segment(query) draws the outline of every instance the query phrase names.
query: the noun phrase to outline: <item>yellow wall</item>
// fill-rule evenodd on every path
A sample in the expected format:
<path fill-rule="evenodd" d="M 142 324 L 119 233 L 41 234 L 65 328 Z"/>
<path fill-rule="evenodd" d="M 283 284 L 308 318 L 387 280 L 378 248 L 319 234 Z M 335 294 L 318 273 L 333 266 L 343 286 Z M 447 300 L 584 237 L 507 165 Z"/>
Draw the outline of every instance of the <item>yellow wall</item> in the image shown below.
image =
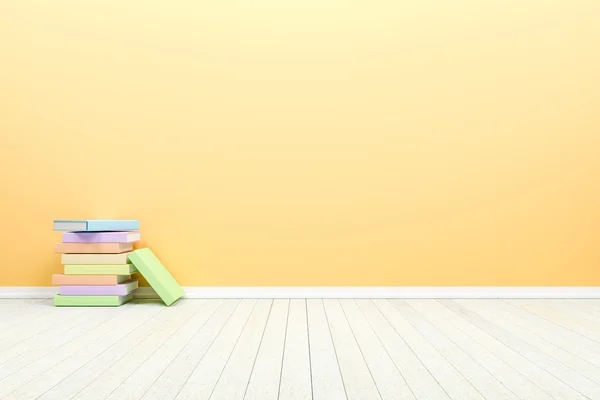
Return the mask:
<path fill-rule="evenodd" d="M 0 285 L 50 285 L 50 276 L 62 269 L 52 247 L 60 236 L 51 229 L 53 218 L 140 218 L 145 245 L 153 248 L 182 285 L 600 285 L 600 2 L 596 0 L 477 0 L 371 1 L 309 0 L 181 1 L 64 0 L 54 1 L 0 0 L 0 237 Z"/>

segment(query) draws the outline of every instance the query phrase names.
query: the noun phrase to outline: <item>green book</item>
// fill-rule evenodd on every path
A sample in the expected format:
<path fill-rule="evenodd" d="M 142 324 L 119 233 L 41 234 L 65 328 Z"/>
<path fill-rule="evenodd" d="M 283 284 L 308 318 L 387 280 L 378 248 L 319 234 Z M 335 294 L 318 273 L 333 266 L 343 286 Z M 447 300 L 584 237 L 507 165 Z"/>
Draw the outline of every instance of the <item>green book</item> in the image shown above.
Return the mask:
<path fill-rule="evenodd" d="M 130 275 L 133 273 L 137 272 L 136 268 L 131 264 L 100 265 L 94 264 L 66 264 L 64 267 L 64 274 L 67 275 Z"/>
<path fill-rule="evenodd" d="M 117 307 L 133 299 L 132 293 L 122 296 L 62 296 L 58 294 L 54 296 L 54 306 L 58 307 L 63 306 L 67 307 L 72 306 L 96 306 Z"/>
<path fill-rule="evenodd" d="M 128 259 L 156 292 L 164 302 L 168 306 L 172 304 L 177 300 L 183 296 L 184 292 L 181 287 L 148 247 L 130 252 Z"/>

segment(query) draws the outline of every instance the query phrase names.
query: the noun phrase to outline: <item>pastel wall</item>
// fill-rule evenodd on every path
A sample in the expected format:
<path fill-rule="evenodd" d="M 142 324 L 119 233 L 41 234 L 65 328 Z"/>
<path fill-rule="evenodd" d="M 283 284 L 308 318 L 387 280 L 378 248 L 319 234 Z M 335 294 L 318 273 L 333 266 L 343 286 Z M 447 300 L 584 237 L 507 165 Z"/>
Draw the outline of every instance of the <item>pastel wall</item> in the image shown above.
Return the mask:
<path fill-rule="evenodd" d="M 379 1 L 357 2 L 334 0 L 162 1 L 59 1 L 0 0 L 0 247 L 0 284 L 6 286 L 50 285 L 50 275 L 62 269 L 52 244 L 59 239 L 51 224 L 53 218 L 140 218 L 144 238 L 183 285 L 445 285 L 600 285 L 600 3 L 596 0 L 471 0 Z"/>

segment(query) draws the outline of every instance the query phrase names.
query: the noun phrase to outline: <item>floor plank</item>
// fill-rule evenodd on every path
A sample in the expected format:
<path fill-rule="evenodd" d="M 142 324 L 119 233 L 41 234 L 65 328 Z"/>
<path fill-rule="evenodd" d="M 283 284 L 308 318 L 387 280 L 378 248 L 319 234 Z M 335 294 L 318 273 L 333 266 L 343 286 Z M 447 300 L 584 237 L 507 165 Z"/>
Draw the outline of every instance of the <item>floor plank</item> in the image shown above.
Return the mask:
<path fill-rule="evenodd" d="M 153 354 L 147 359 L 142 364 L 139 368 L 120 384 L 120 386 L 107 398 L 111 400 L 124 399 L 140 399 L 158 378 L 173 362 L 183 350 L 187 346 L 206 324 L 223 302 L 220 300 L 213 300 L 204 302 L 201 300 L 189 300 L 199 307 L 199 311 L 192 316 L 187 323 Z M 64 398 L 55 395 L 47 399 Z"/>
<path fill-rule="evenodd" d="M 430 343 L 473 385 L 484 398 L 502 400 L 513 400 L 518 398 L 515 394 L 466 352 L 437 328 L 428 320 L 419 313 L 420 306 L 421 302 L 409 300 L 405 302 L 406 306 L 402 309 L 402 313 L 407 319 L 423 336 L 426 340 Z"/>
<path fill-rule="evenodd" d="M 210 398 L 215 399 L 242 400 L 246 391 L 250 377 L 271 309 L 273 304 L 272 300 L 260 299 L 257 303 L 220 377 Z"/>
<path fill-rule="evenodd" d="M 131 374 L 150 356 L 161 347 L 166 340 L 180 329 L 200 308 L 201 304 L 195 304 L 191 302 L 184 302 L 176 304 L 163 312 L 159 321 L 151 327 L 147 328 L 144 333 L 136 332 L 139 336 L 134 339 L 132 334 L 128 339 L 121 341 L 110 349 L 106 351 L 84 367 L 85 375 L 79 374 L 73 374 L 68 382 L 65 382 L 65 386 L 72 388 L 76 386 L 83 386 L 73 398 L 78 399 L 105 399 L 112 394 L 125 379 Z M 57 398 L 52 395 L 48 399 Z"/>
<path fill-rule="evenodd" d="M 471 315 L 462 310 L 458 304 L 454 302 L 443 302 L 450 312 L 448 315 L 449 319 L 466 334 L 491 351 L 509 365 L 520 372 L 554 398 L 576 399 L 580 400 L 586 398 L 581 394 L 568 385 L 557 379 L 547 371 L 510 347 L 495 338 L 487 332 L 481 329 L 475 325 Z"/>
<path fill-rule="evenodd" d="M 46 312 L 31 319 L 25 320 L 4 329 L 0 333 L 0 352 L 31 339 L 35 338 L 38 334 L 54 327 L 59 326 L 64 323 L 68 323 L 79 316 L 85 314 L 85 310 L 81 309 L 74 311 L 59 307 L 49 307 Z"/>
<path fill-rule="evenodd" d="M 312 399 L 311 369 L 309 347 L 306 304 L 306 300 L 302 299 L 292 299 L 290 302 L 288 321 L 279 390 L 279 399 L 291 400 Z"/>
<path fill-rule="evenodd" d="M 161 374 L 156 380 L 148 389 L 142 397 L 144 399 L 151 400 L 174 399 L 180 391 L 215 339 L 225 324 L 229 319 L 239 304 L 241 300 L 233 299 L 223 301 L 223 302 L 210 319 Z"/>
<path fill-rule="evenodd" d="M 553 398 L 541 388 L 533 383 L 519 371 L 510 366 L 497 355 L 483 346 L 471 337 L 465 334 L 456 323 L 450 321 L 446 313 L 451 312 L 434 300 L 424 300 L 418 303 L 412 302 L 413 307 L 417 307 L 418 312 L 431 322 L 439 330 L 468 354 L 521 399 L 538 399 L 549 400 Z"/>
<path fill-rule="evenodd" d="M 572 346 L 568 340 L 560 340 L 560 335 L 556 336 L 551 335 L 546 329 L 537 329 L 523 320 L 516 317 L 514 313 L 508 312 L 504 309 L 496 306 L 499 302 L 486 300 L 470 301 L 465 301 L 459 300 L 456 302 L 467 308 L 476 312 L 487 320 L 492 321 L 500 327 L 523 341 L 585 376 L 593 381 L 600 386 L 600 368 L 587 361 L 585 357 L 589 357 L 589 351 L 583 350 L 580 357 L 576 352 L 571 352 Z"/>
<path fill-rule="evenodd" d="M 42 357 L 78 336 L 94 328 L 115 314 L 107 309 L 94 308 L 83 314 L 78 314 L 75 318 L 71 318 L 68 323 L 59 324 L 24 341 L 10 347 L 0 352 L 0 379 L 4 377 L 9 373 L 26 365 Z"/>
<path fill-rule="evenodd" d="M 438 382 L 406 342 L 398 333 L 371 300 L 363 299 L 359 299 L 357 303 L 379 339 L 386 349 L 397 368 L 401 372 L 415 396 L 418 400 L 435 399 L 446 400 L 450 398 Z"/>
<path fill-rule="evenodd" d="M 118 308 L 53 308 L 50 300 L 0 300 L 0 367 L 0 399 L 22 400 L 37 399 L 100 399 L 119 400 L 193 398 L 216 400 L 340 399 L 414 399 L 575 400 L 600 398 L 600 311 L 600 300 L 475 300 L 293 299 L 198 300 L 184 299 L 167 308 L 160 301 L 136 300 Z"/>
<path fill-rule="evenodd" d="M 39 306 L 52 307 L 52 300 L 46 299 L 0 299 L 0 331 L 4 329 L 8 326 L 14 323 L 17 318 L 22 318 L 31 313 L 41 312 L 44 308 Z"/>
<path fill-rule="evenodd" d="M 582 358 L 595 366 L 600 367 L 600 344 L 561 326 L 529 312 L 519 307 L 502 300 L 498 300 L 489 306 L 509 314 L 513 320 L 518 320 L 529 331 L 541 337 L 565 350 Z"/>
<path fill-rule="evenodd" d="M 350 325 L 352 331 L 374 380 L 382 399 L 415 399 L 414 395 L 403 376 L 398 369 L 366 319 L 362 313 L 354 300 L 345 299 L 340 301 L 343 311 Z"/>
<path fill-rule="evenodd" d="M 267 323 L 263 337 L 257 354 L 256 361 L 252 370 L 244 398 L 250 400 L 270 400 L 277 399 L 281 374 L 281 367 L 283 359 L 284 345 L 287 330 L 288 314 L 290 301 L 286 299 L 275 299 Z"/>
<path fill-rule="evenodd" d="M 27 366 L 13 373 L 0 381 L 0 397 L 10 394 L 7 398 L 23 399 L 34 398 L 41 394 L 59 380 L 80 368 L 88 361 L 123 337 L 133 332 L 140 326 L 162 312 L 165 307 L 138 305 L 136 308 L 133 304 L 115 313 L 115 318 L 109 320 L 86 335 L 80 336 Z"/>
<path fill-rule="evenodd" d="M 595 326 L 595 331 L 600 332 L 600 310 L 591 303 L 576 303 L 573 301 L 566 301 L 562 299 L 547 299 L 544 303 L 545 307 L 552 309 L 573 318 L 581 324 L 588 326 Z M 536 301 L 519 299 L 515 299 L 513 303 L 520 304 L 526 304 L 530 305 L 535 304 Z"/>
<path fill-rule="evenodd" d="M 508 302 L 529 312 L 563 327 L 576 333 L 600 345 L 600 322 L 596 321 L 585 321 L 572 313 L 567 312 L 557 307 L 553 306 L 552 302 L 540 302 L 517 300 L 509 300 Z"/>
<path fill-rule="evenodd" d="M 345 316 L 338 300 L 328 299 L 324 301 L 326 315 L 329 323 L 333 340 L 337 353 L 338 360 L 348 399 L 382 399 L 371 373 Z"/>
<path fill-rule="evenodd" d="M 176 399 L 209 399 L 221 374 L 235 347 L 253 311 L 257 301 L 253 299 L 244 299 L 240 303 L 217 337 L 208 349 L 187 380 L 176 397 Z"/>
<path fill-rule="evenodd" d="M 346 399 L 345 387 L 342 378 L 334 345 L 332 339 L 324 308 L 323 301 L 319 299 L 307 299 L 310 352 L 312 370 L 313 392 L 315 400 L 335 400 Z"/>
<path fill-rule="evenodd" d="M 395 306 L 387 300 L 376 300 L 375 303 L 397 331 L 420 359 L 452 399 L 483 399 L 480 393 L 460 374 L 458 370 L 443 357 L 431 344 L 427 342 L 419 332 L 412 326 Z"/>
<path fill-rule="evenodd" d="M 478 328 L 505 345 L 509 347 L 514 351 L 552 376 L 554 380 L 560 382 L 573 390 L 582 396 L 586 396 L 590 398 L 600 398 L 600 385 L 594 382 L 571 368 L 542 352 L 533 346 L 502 328 L 497 324 L 486 319 L 481 315 L 471 310 L 468 306 L 477 301 L 472 301 L 465 304 L 466 303 L 448 302 L 450 308 L 456 310 L 460 310 L 462 316 Z M 482 315 L 486 315 L 485 311 L 482 311 Z"/>

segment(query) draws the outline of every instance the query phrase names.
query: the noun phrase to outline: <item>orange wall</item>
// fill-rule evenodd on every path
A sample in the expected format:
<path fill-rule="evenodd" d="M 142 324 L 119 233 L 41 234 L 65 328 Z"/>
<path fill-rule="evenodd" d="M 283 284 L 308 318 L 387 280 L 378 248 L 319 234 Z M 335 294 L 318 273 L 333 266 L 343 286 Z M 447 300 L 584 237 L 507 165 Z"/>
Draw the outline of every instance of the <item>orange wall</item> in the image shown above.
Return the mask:
<path fill-rule="evenodd" d="M 62 270 L 52 244 L 60 238 L 50 227 L 53 218 L 140 218 L 145 245 L 153 248 L 182 285 L 600 285 L 600 4 L 597 0 L 383 1 L 355 2 L 335 0 L 167 1 L 59 1 L 0 0 L 0 236 L 0 285 L 50 285 L 50 275 Z"/>

